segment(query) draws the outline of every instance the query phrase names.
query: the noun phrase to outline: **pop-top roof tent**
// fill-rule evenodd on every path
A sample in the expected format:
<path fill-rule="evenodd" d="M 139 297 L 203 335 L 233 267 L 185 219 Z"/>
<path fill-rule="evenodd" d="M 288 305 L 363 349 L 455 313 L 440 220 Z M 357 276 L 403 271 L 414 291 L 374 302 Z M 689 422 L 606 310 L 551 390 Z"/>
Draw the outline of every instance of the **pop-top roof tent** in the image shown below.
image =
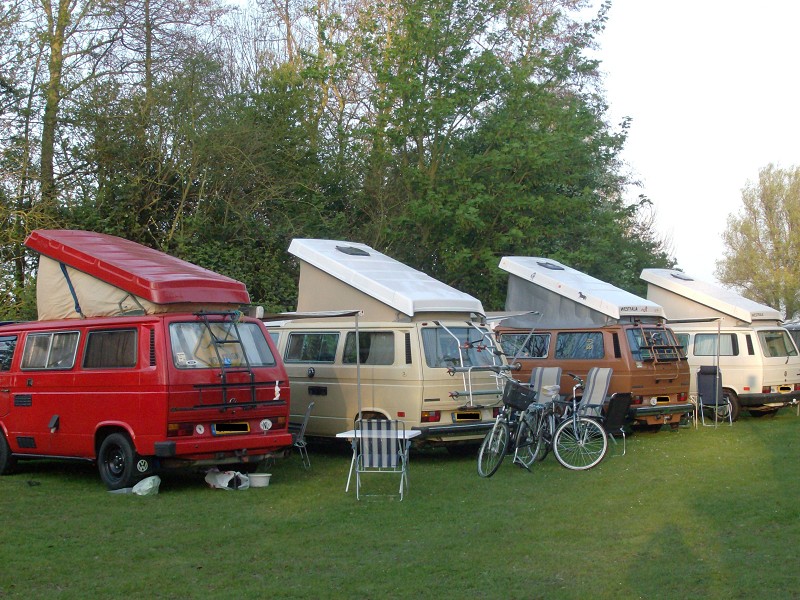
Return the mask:
<path fill-rule="evenodd" d="M 484 315 L 483 307 L 480 301 L 361 243 L 318 239 L 294 239 L 289 246 L 289 252 L 300 260 L 300 274 L 297 311 L 343 310 L 357 307 L 363 311 L 362 319 L 368 321 L 411 321 L 452 318 L 469 319 L 473 315 Z"/>
<path fill-rule="evenodd" d="M 621 321 L 660 322 L 664 320 L 664 311 L 661 306 L 551 259 L 535 257 L 505 256 L 501 259 L 499 267 L 509 273 L 505 311 L 535 311 L 540 314 L 533 321 L 537 326 L 562 327 L 581 327 L 600 326 Z M 512 326 L 526 326 L 532 324 L 523 318 L 508 318 L 503 323 Z"/>
<path fill-rule="evenodd" d="M 721 286 L 696 279 L 680 271 L 668 269 L 643 269 L 640 278 L 648 283 L 647 298 L 664 306 L 667 318 L 671 321 L 714 318 L 719 319 L 721 325 L 736 325 L 751 324 L 778 325 L 783 319 L 779 311 L 768 306 L 755 302 Z"/>
<path fill-rule="evenodd" d="M 40 320 L 130 314 L 151 314 L 167 312 L 232 309 L 250 303 L 249 295 L 243 283 L 158 251 L 115 236 L 79 230 L 34 230 L 26 240 L 25 245 L 40 253 L 37 281 L 37 307 Z"/>

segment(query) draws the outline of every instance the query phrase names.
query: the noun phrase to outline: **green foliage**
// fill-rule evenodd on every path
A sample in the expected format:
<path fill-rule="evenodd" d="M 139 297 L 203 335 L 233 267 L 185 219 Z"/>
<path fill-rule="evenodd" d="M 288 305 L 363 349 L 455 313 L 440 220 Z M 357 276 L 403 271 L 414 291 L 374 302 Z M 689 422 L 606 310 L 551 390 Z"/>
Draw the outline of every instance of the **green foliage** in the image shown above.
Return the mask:
<path fill-rule="evenodd" d="M 717 277 L 722 282 L 740 290 L 742 294 L 753 300 L 782 310 L 788 320 L 800 314 L 800 272 L 797 267 L 800 260 L 800 245 L 796 233 L 800 227 L 800 167 L 783 169 L 771 164 L 760 170 L 758 182 L 749 182 L 742 192 L 743 209 L 738 213 L 730 215 L 723 238 L 726 247 L 724 259 L 717 264 Z"/>

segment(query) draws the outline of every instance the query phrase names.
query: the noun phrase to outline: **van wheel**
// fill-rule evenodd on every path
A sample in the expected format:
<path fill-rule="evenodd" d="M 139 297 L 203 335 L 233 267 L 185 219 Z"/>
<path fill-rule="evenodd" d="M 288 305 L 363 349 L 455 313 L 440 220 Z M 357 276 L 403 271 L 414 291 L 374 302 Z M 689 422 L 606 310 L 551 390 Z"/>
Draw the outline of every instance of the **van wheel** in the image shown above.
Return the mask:
<path fill-rule="evenodd" d="M 104 439 L 100 447 L 97 460 L 100 477 L 109 489 L 113 490 L 130 487 L 137 481 L 139 474 L 137 470 L 136 455 L 132 444 L 127 435 L 120 433 L 112 433 Z"/>
<path fill-rule="evenodd" d="M 741 411 L 741 406 L 740 402 L 736 393 L 729 389 L 723 387 L 723 395 L 727 397 L 730 401 L 731 405 L 731 417 L 732 421 L 738 421 Z M 727 415 L 719 415 L 722 417 L 727 418 Z"/>
<path fill-rule="evenodd" d="M 4 435 L 0 431 L 0 475 L 4 475 L 12 473 L 16 465 L 16 458 L 11 455 L 10 448 Z"/>

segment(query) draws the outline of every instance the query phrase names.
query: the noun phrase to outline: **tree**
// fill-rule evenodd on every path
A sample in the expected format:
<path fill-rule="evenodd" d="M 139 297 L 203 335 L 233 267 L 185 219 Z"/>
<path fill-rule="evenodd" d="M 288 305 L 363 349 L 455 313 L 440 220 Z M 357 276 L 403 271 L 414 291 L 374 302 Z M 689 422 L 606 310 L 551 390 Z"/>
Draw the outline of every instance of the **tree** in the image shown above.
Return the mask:
<path fill-rule="evenodd" d="M 729 215 L 723 238 L 725 247 L 724 258 L 717 262 L 716 275 L 720 282 L 738 289 L 745 296 L 757 302 L 782 310 L 787 319 L 797 316 L 800 311 L 800 226 L 800 166 L 782 169 L 772 163 L 760 170 L 757 184 L 749 181 L 742 192 L 743 209 L 738 213 Z"/>

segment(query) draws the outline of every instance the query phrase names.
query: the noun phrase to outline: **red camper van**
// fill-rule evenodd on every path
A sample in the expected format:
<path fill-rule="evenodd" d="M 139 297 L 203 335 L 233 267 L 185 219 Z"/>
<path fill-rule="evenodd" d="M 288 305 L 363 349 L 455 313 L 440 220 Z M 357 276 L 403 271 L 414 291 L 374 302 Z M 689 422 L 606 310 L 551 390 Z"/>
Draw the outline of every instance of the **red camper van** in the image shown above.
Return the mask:
<path fill-rule="evenodd" d="M 288 431 L 289 385 L 284 367 L 262 322 L 243 315 L 237 308 L 250 302 L 242 283 L 123 239 L 91 232 L 41 230 L 32 232 L 25 244 L 41 253 L 37 285 L 39 321 L 0 325 L 0 474 L 11 471 L 18 459 L 52 457 L 96 461 L 102 479 L 111 490 L 128 487 L 157 468 L 255 462 L 291 449 L 292 437 Z"/>

